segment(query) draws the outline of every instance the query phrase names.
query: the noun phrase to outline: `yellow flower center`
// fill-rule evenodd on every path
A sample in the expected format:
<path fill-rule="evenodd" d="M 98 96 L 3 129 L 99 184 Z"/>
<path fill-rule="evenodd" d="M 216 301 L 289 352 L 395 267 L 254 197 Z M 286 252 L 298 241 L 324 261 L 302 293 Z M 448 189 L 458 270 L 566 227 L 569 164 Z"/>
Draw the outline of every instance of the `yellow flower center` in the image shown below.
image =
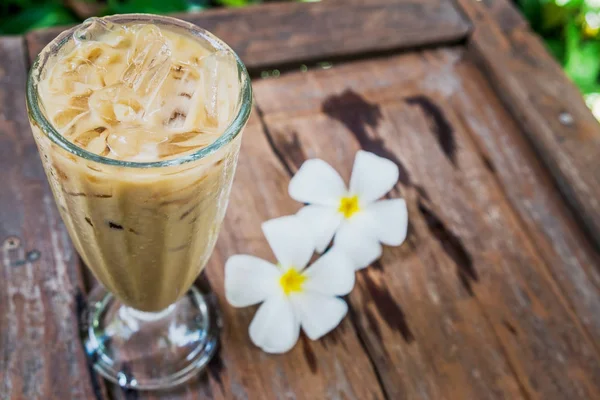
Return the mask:
<path fill-rule="evenodd" d="M 293 292 L 301 292 L 303 283 L 307 278 L 299 272 L 293 268 L 289 268 L 287 272 L 282 275 L 280 279 L 280 284 L 284 291 L 286 295 L 288 295 Z"/>
<path fill-rule="evenodd" d="M 353 215 L 360 210 L 358 196 L 355 196 L 349 197 L 343 197 L 340 201 L 340 205 L 338 211 L 342 213 L 345 218 L 349 218 Z"/>

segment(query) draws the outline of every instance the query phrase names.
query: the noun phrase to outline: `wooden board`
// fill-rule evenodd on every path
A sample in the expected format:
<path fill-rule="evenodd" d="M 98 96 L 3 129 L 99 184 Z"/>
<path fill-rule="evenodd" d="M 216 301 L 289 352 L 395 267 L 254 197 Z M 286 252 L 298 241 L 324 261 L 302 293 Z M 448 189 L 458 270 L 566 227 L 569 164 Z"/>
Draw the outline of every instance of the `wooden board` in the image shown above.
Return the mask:
<path fill-rule="evenodd" d="M 59 30 L 35 31 L 25 38 L 0 38 L 0 183 L 0 242 L 3 254 L 0 282 L 0 399 L 110 398 L 115 399 L 274 399 L 278 398 L 385 399 L 585 399 L 600 398 L 600 277 L 598 193 L 598 127 L 575 90 L 529 30 L 525 21 L 505 0 L 457 0 L 476 28 L 470 37 L 470 24 L 449 0 L 330 1 L 313 4 L 269 4 L 241 9 L 216 10 L 180 16 L 216 33 L 231 44 L 253 71 L 276 66 L 286 72 L 281 78 L 254 81 L 258 109 L 247 128 L 230 205 L 217 247 L 200 285 L 211 287 L 224 312 L 223 347 L 204 375 L 177 389 L 156 393 L 128 391 L 106 384 L 88 369 L 77 333 L 77 310 L 84 303 L 86 280 L 53 204 L 28 126 L 23 96 L 26 65 Z M 290 176 L 306 158 L 322 157 L 348 178 L 355 151 L 362 148 L 392 159 L 400 166 L 401 180 L 390 196 L 408 199 L 411 233 L 401 248 L 386 248 L 381 260 L 358 275 L 357 286 L 348 298 L 351 312 L 338 329 L 316 343 L 303 338 L 288 355 L 266 355 L 251 345 L 246 332 L 255 309 L 233 310 L 223 298 L 223 263 L 233 253 L 249 253 L 273 259 L 260 230 L 261 221 L 300 209 L 286 194 Z M 335 60 L 333 69 L 298 73 L 287 67 L 320 60 Z M 468 40 L 464 47 L 447 46 Z M 410 50 L 406 55 L 393 55 L 399 50 Z"/>
<path fill-rule="evenodd" d="M 591 235 L 597 249 L 600 249 L 600 133 L 600 125 L 586 106 L 578 89 L 568 80 L 555 60 L 548 54 L 540 38 L 530 32 L 526 24 L 515 16 L 515 11 L 508 0 L 489 0 L 477 2 L 469 0 L 457 0 L 473 23 L 474 31 L 469 40 L 469 49 L 477 58 L 497 92 L 520 125 L 542 160 L 551 173 L 574 212 L 575 216 Z"/>
<path fill-rule="evenodd" d="M 510 204 L 494 169 L 500 169 L 520 191 L 527 184 L 498 157 L 492 161 L 480 153 L 470 129 L 489 129 L 485 136 L 495 136 L 504 143 L 514 137 L 503 132 L 518 129 L 500 103 L 493 96 L 487 83 L 461 49 L 424 51 L 386 59 L 347 64 L 324 71 L 295 74 L 254 83 L 255 96 L 278 153 L 293 172 L 305 158 L 322 157 L 348 178 L 356 149 L 363 148 L 396 161 L 404 177 L 393 195 L 407 198 L 411 225 L 408 242 L 402 248 L 386 249 L 380 263 L 359 274 L 358 287 L 349 296 L 359 331 L 369 350 L 389 398 L 494 398 L 587 399 L 600 397 L 600 364 L 595 340 L 572 309 L 567 298 L 581 296 L 581 291 L 565 294 L 548 270 L 549 266 L 522 221 L 519 209 Z M 575 274 L 586 276 L 590 269 L 580 263 L 592 260 L 585 246 L 574 242 L 582 236 L 563 218 L 554 221 L 579 259 L 569 264 Z M 598 288 L 592 281 L 586 287 L 590 296 L 578 304 L 592 319 L 600 306 Z M 535 194 L 558 196 L 550 184 Z M 553 209 L 548 207 L 536 210 L 548 219 Z M 539 231 L 545 229 L 529 217 L 529 224 Z M 538 167 L 541 182 L 548 181 Z"/>
<path fill-rule="evenodd" d="M 600 337 L 600 259 L 590 240 L 578 226 L 572 212 L 563 201 L 550 174 L 544 167 L 527 141 L 516 121 L 506 114 L 491 113 L 490 108 L 502 108 L 499 100 L 494 99 L 494 93 L 484 77 L 478 72 L 474 63 L 463 63 L 457 69 L 457 73 L 467 90 L 452 97 L 449 107 L 465 110 L 457 123 L 472 136 L 476 145 L 482 154 L 485 165 L 499 182 L 507 199 L 518 213 L 524 228 L 529 234 L 540 254 L 544 259 L 549 272 L 563 292 L 570 306 L 586 329 L 592 340 Z"/>
<path fill-rule="evenodd" d="M 102 396 L 103 386 L 96 376 L 89 373 L 85 355 L 78 333 L 78 311 L 85 300 L 83 284 L 77 265 L 77 258 L 56 208 L 40 161 L 27 118 L 24 93 L 27 69 L 25 44 L 22 38 L 0 38 L 0 158 L 2 165 L 0 169 L 0 250 L 2 257 L 0 268 L 0 399 L 84 399 Z"/>
<path fill-rule="evenodd" d="M 427 45 L 457 42 L 466 38 L 470 26 L 448 0 L 374 0 L 366 2 L 330 0 L 317 3 L 275 3 L 236 9 L 211 10 L 195 14 L 178 14 L 173 16 L 192 22 L 210 31 L 229 44 L 238 54 L 249 69 L 253 70 L 285 64 L 315 61 L 323 61 L 335 58 Z M 30 59 L 34 58 L 44 46 L 61 32 L 63 27 L 29 33 L 27 37 Z"/>

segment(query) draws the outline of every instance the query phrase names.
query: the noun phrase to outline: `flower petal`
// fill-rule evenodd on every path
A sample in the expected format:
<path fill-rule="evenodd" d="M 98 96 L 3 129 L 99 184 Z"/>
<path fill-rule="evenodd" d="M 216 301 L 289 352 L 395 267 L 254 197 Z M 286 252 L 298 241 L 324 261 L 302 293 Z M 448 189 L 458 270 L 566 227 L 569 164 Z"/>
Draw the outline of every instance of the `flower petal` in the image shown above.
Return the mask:
<path fill-rule="evenodd" d="M 404 199 L 391 199 L 376 202 L 368 206 L 365 212 L 368 216 L 376 237 L 379 241 L 387 245 L 394 246 L 398 246 L 403 243 L 406 238 L 408 226 L 408 213 L 406 203 Z"/>
<path fill-rule="evenodd" d="M 394 187 L 398 180 L 399 174 L 398 166 L 390 160 L 376 155 L 372 153 L 360 150 L 356 155 L 350 182 L 350 192 L 359 196 L 359 198 L 362 204 L 368 204 L 382 197 Z"/>
<path fill-rule="evenodd" d="M 331 241 L 344 216 L 333 207 L 318 205 L 310 205 L 304 207 L 296 214 L 308 228 L 312 233 L 314 239 L 316 251 L 319 253 L 323 253 Z"/>
<path fill-rule="evenodd" d="M 225 295 L 228 302 L 235 307 L 244 307 L 259 303 L 263 301 L 268 297 L 278 292 L 279 287 L 278 282 L 282 272 L 274 265 L 266 261 L 256 257 L 248 255 L 234 255 L 227 260 L 225 267 Z"/>
<path fill-rule="evenodd" d="M 343 222 L 334 239 L 334 246 L 344 250 L 349 255 L 353 262 L 356 269 L 363 269 L 381 256 L 382 249 L 376 237 L 376 232 L 369 220 L 369 213 L 361 212 Z"/>
<path fill-rule="evenodd" d="M 249 334 L 252 342 L 266 352 L 271 353 L 284 353 L 291 349 L 298 340 L 300 328 L 300 323 L 295 314 L 292 305 L 287 297 L 282 293 L 268 298 L 259 308 L 252 321 L 249 328 Z"/>
<path fill-rule="evenodd" d="M 307 226 L 295 215 L 291 215 L 273 219 L 265 222 L 262 225 L 263 232 L 275 256 L 280 264 L 285 268 L 293 267 L 298 270 L 302 270 L 308 263 L 313 254 L 315 246 L 313 237 Z"/>
<path fill-rule="evenodd" d="M 344 182 L 336 170 L 323 160 L 317 159 L 311 159 L 304 162 L 302 166 L 291 180 L 288 189 L 289 195 L 295 200 L 304 203 L 311 203 L 323 205 L 337 206 L 341 197 L 348 193 Z"/>
<path fill-rule="evenodd" d="M 334 247 L 326 253 L 305 270 L 304 274 L 307 279 L 303 287 L 308 292 L 314 292 L 326 295 L 344 295 L 349 293 L 354 286 L 355 280 L 355 265 L 346 252 L 339 248 Z"/>
<path fill-rule="evenodd" d="M 334 329 L 342 320 L 348 311 L 348 307 L 345 301 L 336 297 L 329 296 L 315 293 L 304 293 L 293 294 L 290 298 L 301 324 L 302 328 L 311 340 L 316 340 Z"/>

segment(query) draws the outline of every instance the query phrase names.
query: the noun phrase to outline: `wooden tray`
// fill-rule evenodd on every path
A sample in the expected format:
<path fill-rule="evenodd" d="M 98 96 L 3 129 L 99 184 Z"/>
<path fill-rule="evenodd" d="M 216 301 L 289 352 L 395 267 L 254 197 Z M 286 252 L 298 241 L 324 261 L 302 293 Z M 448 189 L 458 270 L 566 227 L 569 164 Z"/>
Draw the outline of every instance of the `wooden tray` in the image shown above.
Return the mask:
<path fill-rule="evenodd" d="M 576 91 L 508 0 L 409 0 L 331 1 L 320 3 L 271 4 L 178 16 L 212 31 L 234 47 L 254 75 L 255 109 L 246 130 L 227 217 L 202 283 L 209 283 L 220 301 L 225 318 L 221 350 L 206 373 L 182 387 L 159 393 L 128 392 L 105 382 L 89 368 L 77 331 L 78 314 L 93 280 L 80 263 L 55 208 L 28 125 L 24 97 L 26 71 L 35 56 L 61 29 L 32 32 L 25 37 L 0 37 L 0 247 L 0 399 L 392 399 L 600 399 L 600 128 Z M 264 354 L 252 345 L 246 332 L 255 309 L 232 309 L 223 298 L 223 264 L 232 253 L 247 253 L 272 258 L 259 226 L 266 219 L 295 212 L 300 206 L 287 195 L 288 180 L 306 158 L 319 157 L 334 165 L 347 180 L 355 153 L 360 147 L 391 159 L 401 168 L 401 180 L 391 195 L 407 199 L 410 222 L 408 242 L 398 248 L 386 248 L 381 260 L 357 275 L 357 286 L 349 296 L 350 314 L 338 328 L 317 343 L 303 337 L 290 353 L 277 356 Z M 322 61 L 330 62 L 328 70 L 315 65 Z"/>

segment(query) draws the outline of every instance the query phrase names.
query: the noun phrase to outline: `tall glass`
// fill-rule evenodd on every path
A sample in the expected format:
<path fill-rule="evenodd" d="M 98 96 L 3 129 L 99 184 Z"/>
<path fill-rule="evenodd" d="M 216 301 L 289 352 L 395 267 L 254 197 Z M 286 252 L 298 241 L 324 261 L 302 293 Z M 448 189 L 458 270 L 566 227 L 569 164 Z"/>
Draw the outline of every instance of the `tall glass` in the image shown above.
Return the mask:
<path fill-rule="evenodd" d="M 150 24 L 191 36 L 212 50 L 230 52 L 235 58 L 234 87 L 240 88 L 232 120 L 213 143 L 191 154 L 161 161 L 147 162 L 119 161 L 89 152 L 77 146 L 62 136 L 47 116 L 40 98 L 38 85 L 65 46 L 73 46 L 73 34 L 80 26 L 64 31 L 39 54 L 31 70 L 27 86 L 27 106 L 33 134 L 60 213 L 76 249 L 103 287 L 96 287 L 89 296 L 83 338 L 85 347 L 98 372 L 123 387 L 146 389 L 166 388 L 183 382 L 203 368 L 215 352 L 218 336 L 218 310 L 192 285 L 204 267 L 213 250 L 226 209 L 237 160 L 243 128 L 250 114 L 252 97 L 250 81 L 244 65 L 228 46 L 210 33 L 192 24 L 172 18 L 151 15 L 133 14 L 108 17 L 111 22 L 122 23 Z"/>

